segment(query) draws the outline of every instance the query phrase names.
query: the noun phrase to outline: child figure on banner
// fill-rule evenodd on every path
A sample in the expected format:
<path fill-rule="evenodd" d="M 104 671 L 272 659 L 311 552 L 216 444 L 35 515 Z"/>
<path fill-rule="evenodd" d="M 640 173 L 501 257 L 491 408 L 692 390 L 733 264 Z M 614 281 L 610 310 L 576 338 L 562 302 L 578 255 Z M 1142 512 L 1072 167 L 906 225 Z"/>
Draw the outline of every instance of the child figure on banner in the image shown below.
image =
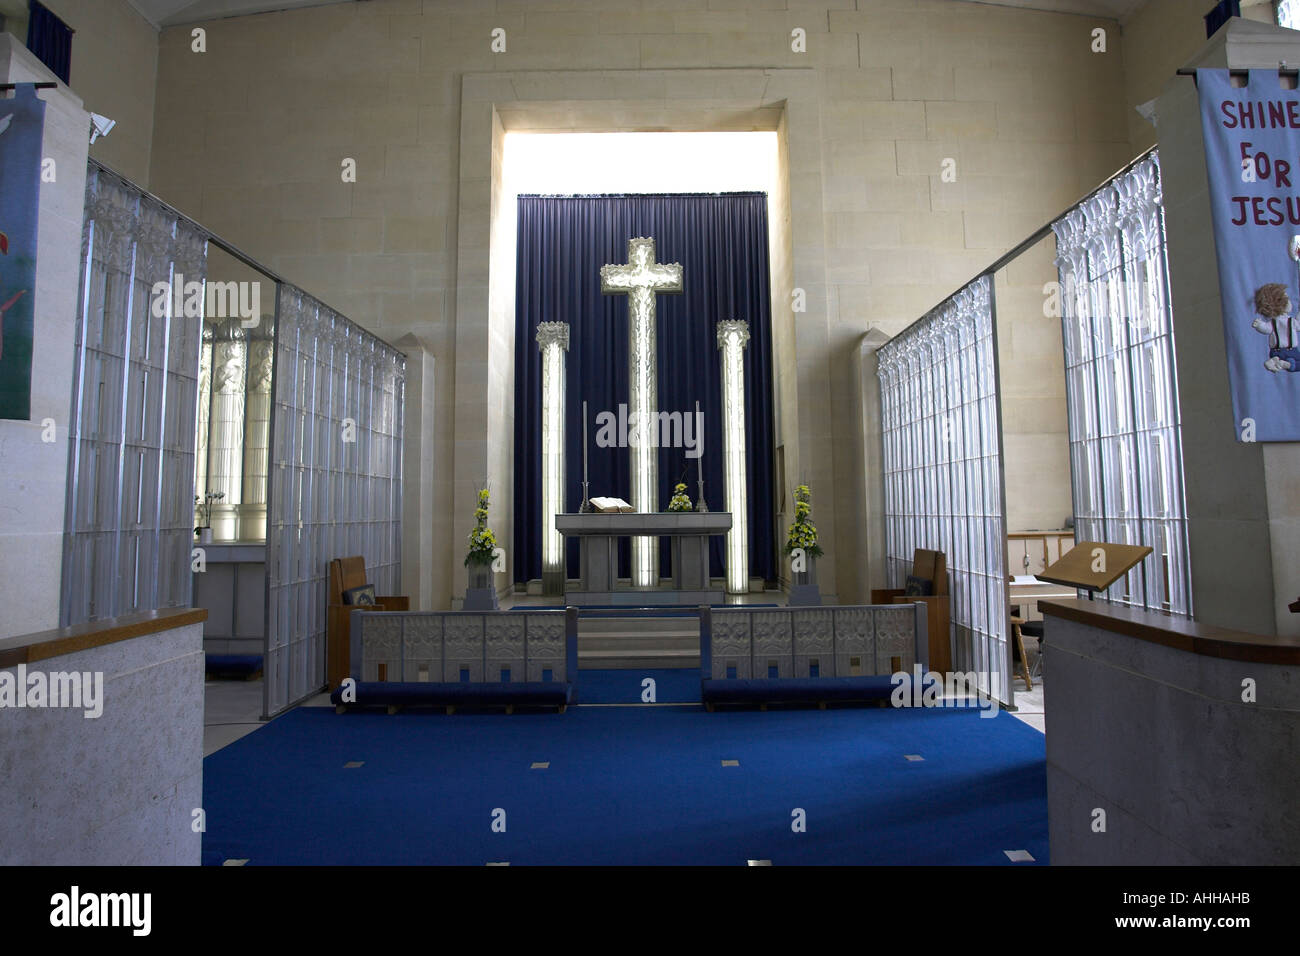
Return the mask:
<path fill-rule="evenodd" d="M 1300 371 L 1300 318 L 1292 314 L 1293 308 L 1286 285 L 1279 283 L 1271 283 L 1257 288 L 1255 295 L 1255 306 L 1258 316 L 1252 321 L 1252 329 L 1269 336 L 1269 357 L 1264 364 L 1266 369 L 1274 373 L 1282 371 Z M 1289 245 L 1289 256 L 1296 264 L 1300 275 L 1300 234 L 1292 238 Z"/>
<path fill-rule="evenodd" d="M 1255 306 L 1258 316 L 1252 321 L 1252 326 L 1256 331 L 1269 336 L 1269 357 L 1263 365 L 1271 372 L 1292 371 L 1300 370 L 1300 319 L 1292 315 L 1292 306 L 1286 286 L 1278 282 L 1261 286 L 1255 293 Z"/>

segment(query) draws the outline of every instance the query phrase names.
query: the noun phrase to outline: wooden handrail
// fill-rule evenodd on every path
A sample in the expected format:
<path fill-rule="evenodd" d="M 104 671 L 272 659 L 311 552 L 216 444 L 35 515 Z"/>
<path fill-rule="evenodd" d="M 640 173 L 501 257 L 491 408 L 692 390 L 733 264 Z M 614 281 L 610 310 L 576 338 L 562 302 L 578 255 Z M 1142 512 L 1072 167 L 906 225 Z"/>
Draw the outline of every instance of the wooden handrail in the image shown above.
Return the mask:
<path fill-rule="evenodd" d="M 1185 617 L 1105 602 L 1051 599 L 1038 601 L 1042 615 L 1055 617 L 1208 657 L 1255 663 L 1300 666 L 1300 638 L 1274 635 L 1261 635 L 1227 629 L 1196 622 Z"/>
<path fill-rule="evenodd" d="M 81 624 L 67 628 L 53 629 L 0 639 L 0 667 L 13 667 L 164 631 L 204 622 L 208 616 L 207 609 L 186 607 L 156 610 Z"/>

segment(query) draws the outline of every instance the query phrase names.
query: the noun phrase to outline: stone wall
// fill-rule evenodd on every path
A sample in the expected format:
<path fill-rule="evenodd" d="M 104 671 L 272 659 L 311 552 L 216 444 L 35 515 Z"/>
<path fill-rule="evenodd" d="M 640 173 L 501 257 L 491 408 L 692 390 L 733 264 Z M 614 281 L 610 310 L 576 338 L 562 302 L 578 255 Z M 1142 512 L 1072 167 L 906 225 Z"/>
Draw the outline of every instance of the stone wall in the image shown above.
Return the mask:
<path fill-rule="evenodd" d="M 1195 654 L 1054 616 L 1047 617 L 1044 668 L 1052 685 L 1046 713 L 1047 779 L 1051 861 L 1053 865 L 1157 865 L 1228 866 L 1289 864 L 1300 854 L 1295 795 L 1300 783 L 1300 769 L 1293 756 L 1300 744 L 1300 700 L 1294 667 L 1233 661 Z M 1243 702 L 1243 679 L 1255 681 L 1256 699 Z M 1097 831 L 1099 809 L 1105 812 L 1105 831 Z"/>
<path fill-rule="evenodd" d="M 1054 238 L 1050 234 L 995 275 L 997 333 L 1000 369 L 1007 531 L 1059 529 L 1066 517 L 1073 514 L 1067 421 L 1064 359 L 1060 317 L 1045 315 L 1048 300 L 1044 287 L 1057 281 Z"/>
<path fill-rule="evenodd" d="M 1212 3 L 1190 3 L 1186 0 L 1149 0 L 1124 21 L 1122 54 L 1126 80 L 1125 89 L 1129 135 L 1135 155 L 1154 145 L 1157 139 L 1155 126 L 1137 114 L 1136 107 L 1157 98 L 1171 75 L 1206 43 L 1204 15 L 1211 9 Z M 1270 24 L 1275 24 L 1274 0 L 1243 0 L 1241 6 L 1243 18 Z"/>
<path fill-rule="evenodd" d="M 102 674 L 101 714 L 91 718 L 83 708 L 6 708 L 0 715 L 0 779 L 4 779 L 5 813 L 0 821 L 0 864 L 73 866 L 124 865 L 199 865 L 202 835 L 195 831 L 194 811 L 202 807 L 203 693 L 202 623 L 193 624 L 50 658 L 26 666 L 26 672 Z M 16 676 L 16 667 L 2 669 Z"/>
<path fill-rule="evenodd" d="M 92 146 L 89 154 L 142 187 L 149 188 L 150 158 L 153 143 L 155 86 L 157 81 L 158 31 L 125 0 L 49 0 L 44 4 L 74 30 L 69 86 L 83 99 L 85 109 L 116 120 L 116 127 Z"/>
<path fill-rule="evenodd" d="M 1194 616 L 1202 622 L 1263 634 L 1300 635 L 1300 615 L 1291 614 L 1287 606 L 1300 595 L 1300 478 L 1300 443 L 1250 443 L 1237 441 L 1224 348 L 1223 315 L 1199 106 L 1194 79 L 1188 76 L 1169 79 L 1157 103 L 1172 305 L 1178 346 L 1177 363 Z M 1300 62 L 1300 33 L 1238 19 L 1202 47 L 1187 65 L 1237 69 L 1275 69 L 1279 61 Z"/>

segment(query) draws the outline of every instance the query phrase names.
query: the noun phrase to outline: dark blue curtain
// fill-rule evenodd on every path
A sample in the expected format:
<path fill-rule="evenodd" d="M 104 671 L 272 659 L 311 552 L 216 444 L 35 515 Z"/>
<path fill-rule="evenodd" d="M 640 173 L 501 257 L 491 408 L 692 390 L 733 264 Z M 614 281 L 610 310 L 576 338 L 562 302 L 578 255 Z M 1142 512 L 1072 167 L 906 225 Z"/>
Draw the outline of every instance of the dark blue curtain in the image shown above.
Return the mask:
<path fill-rule="evenodd" d="M 720 353 L 716 346 L 716 323 L 726 318 L 749 321 L 751 337 L 745 353 L 746 433 L 750 574 L 772 580 L 777 576 L 773 489 L 773 392 L 767 204 L 765 193 L 714 195 L 647 195 L 519 198 L 517 243 L 514 550 L 515 579 L 520 582 L 541 577 L 541 369 L 535 329 L 544 320 L 570 323 L 570 348 L 567 358 L 565 511 L 577 512 L 582 500 L 582 401 L 588 401 L 590 495 L 631 498 L 628 448 L 596 446 L 596 415 L 628 401 L 628 296 L 601 294 L 600 266 L 626 263 L 629 238 L 654 237 L 657 261 L 683 266 L 683 293 L 657 296 L 658 411 L 692 413 L 698 399 L 704 422 L 703 457 L 687 458 L 683 448 L 658 449 L 659 509 L 665 511 L 675 483 L 684 480 L 695 503 L 697 467 L 702 467 L 709 510 L 725 510 Z M 711 574 L 723 574 L 723 538 L 712 541 Z M 568 577 L 579 576 L 577 543 L 567 542 Z M 620 576 L 629 574 L 629 544 L 620 545 Z M 670 570 L 668 539 L 661 539 L 661 574 Z"/>
<path fill-rule="evenodd" d="M 1204 16 L 1207 38 L 1211 38 L 1223 26 L 1232 18 L 1241 16 L 1240 7 L 1240 0 L 1220 0 L 1211 11 Z"/>
<path fill-rule="evenodd" d="M 28 32 L 26 44 L 29 50 L 66 84 L 70 83 L 70 62 L 73 31 L 59 18 L 37 0 L 30 0 Z"/>

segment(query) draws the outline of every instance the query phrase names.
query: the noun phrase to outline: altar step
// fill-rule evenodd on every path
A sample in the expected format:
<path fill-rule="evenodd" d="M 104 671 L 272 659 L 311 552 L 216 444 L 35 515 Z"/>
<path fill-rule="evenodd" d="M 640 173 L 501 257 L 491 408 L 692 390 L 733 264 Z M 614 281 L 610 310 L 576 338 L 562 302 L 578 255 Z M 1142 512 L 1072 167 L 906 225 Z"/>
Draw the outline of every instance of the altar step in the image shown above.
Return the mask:
<path fill-rule="evenodd" d="M 698 618 L 694 615 L 678 616 L 594 616 L 580 615 L 578 631 L 579 668 L 628 669 L 659 668 L 696 668 L 700 667 Z"/>

